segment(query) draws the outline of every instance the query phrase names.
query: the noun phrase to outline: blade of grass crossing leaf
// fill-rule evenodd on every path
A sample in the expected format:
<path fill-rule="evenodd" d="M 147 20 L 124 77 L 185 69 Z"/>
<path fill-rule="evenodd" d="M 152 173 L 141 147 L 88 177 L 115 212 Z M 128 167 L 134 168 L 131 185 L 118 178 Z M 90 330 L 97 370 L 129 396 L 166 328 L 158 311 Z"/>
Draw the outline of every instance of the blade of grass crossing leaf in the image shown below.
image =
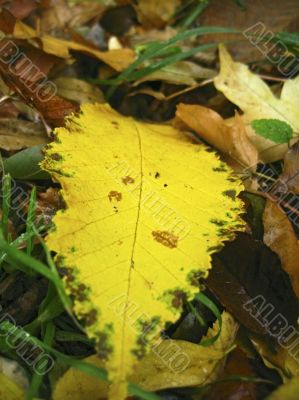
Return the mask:
<path fill-rule="evenodd" d="M 210 44 L 205 44 L 191 49 L 187 51 L 172 55 L 164 59 L 155 62 L 133 73 L 127 80 L 128 81 L 137 80 L 143 78 L 143 77 L 152 73 L 168 65 L 181 61 L 194 55 L 199 52 L 218 46 L 218 43 L 208 43 Z"/>
<path fill-rule="evenodd" d="M 6 240 L 8 237 L 8 224 L 9 214 L 11 199 L 11 178 L 10 174 L 6 174 L 3 176 L 2 183 L 2 219 L 1 221 L 2 231 L 5 238 Z"/>
<path fill-rule="evenodd" d="M 186 18 L 182 21 L 180 25 L 181 25 L 182 29 L 185 29 L 189 27 L 209 4 L 209 0 L 199 0 L 198 4 L 196 5 Z"/>
<path fill-rule="evenodd" d="M 195 297 L 195 299 L 203 304 L 214 314 L 217 319 L 219 326 L 219 330 L 217 334 L 213 337 L 208 339 L 203 340 L 198 344 L 205 347 L 207 347 L 211 345 L 216 342 L 219 337 L 221 333 L 222 327 L 222 319 L 221 314 L 219 310 L 215 304 L 205 295 L 202 293 L 198 293 Z"/>
<path fill-rule="evenodd" d="M 54 349 L 46 343 L 41 341 L 38 339 L 29 335 L 28 337 L 34 340 L 36 344 L 40 346 L 43 350 L 54 356 L 58 359 L 65 364 L 69 366 L 77 369 L 87 374 L 108 382 L 108 376 L 107 372 L 103 369 L 87 363 L 85 362 L 64 354 Z M 139 386 L 129 382 L 128 386 L 130 395 L 138 396 L 140 399 L 147 400 L 161 400 L 161 398 L 155 394 L 146 391 L 139 387 Z M 10 330 L 14 329 L 12 335 L 17 335 L 21 328 L 16 327 L 9 322 L 5 321 L 0 324 L 0 329 L 3 330 L 3 335 L 7 334 Z"/>
<path fill-rule="evenodd" d="M 23 252 L 8 244 L 4 239 L 2 231 L 0 233 L 0 250 L 7 254 L 8 258 L 11 262 L 23 265 L 44 276 L 48 279 L 54 284 L 61 299 L 66 308 L 71 314 L 70 307 L 71 302 L 64 290 L 64 287 L 60 277 L 54 265 L 53 269 L 53 260 L 50 265 L 50 269 L 44 264 L 38 260 Z M 47 258 L 50 259 L 49 255 L 49 251 L 47 249 Z M 34 228 L 36 234 L 37 232 L 36 228 Z"/>
<path fill-rule="evenodd" d="M 56 340 L 63 342 L 72 342 L 72 341 L 84 343 L 91 345 L 95 343 L 93 341 L 82 334 L 81 334 L 74 332 L 69 332 L 61 330 L 57 331 L 56 332 Z"/>
<path fill-rule="evenodd" d="M 194 315 L 201 326 L 205 326 L 207 325 L 205 320 L 204 319 L 196 309 L 190 301 L 188 304 L 187 304 L 189 308 Z"/>
<path fill-rule="evenodd" d="M 27 255 L 31 255 L 33 248 L 33 238 L 31 234 L 31 233 L 35 233 L 34 230 L 35 208 L 36 210 L 36 187 L 34 186 L 31 192 L 26 222 L 26 232 L 29 236 L 27 242 Z"/>
<path fill-rule="evenodd" d="M 45 307 L 42 303 L 42 307 L 43 306 L 37 317 L 29 324 L 23 328 L 31 334 L 35 334 L 36 330 L 38 330 L 41 325 L 52 320 L 60 315 L 61 315 L 64 310 L 64 307 L 60 299 L 57 295 L 57 291 L 56 290 L 52 284 L 50 284 L 54 289 L 54 296 L 49 303 L 47 303 Z"/>
<path fill-rule="evenodd" d="M 116 85 L 122 82 L 127 80 L 131 75 L 133 71 L 139 67 L 145 62 L 155 57 L 159 57 L 164 53 L 166 48 L 173 45 L 179 41 L 185 40 L 193 36 L 199 36 L 207 34 L 224 33 L 233 33 L 238 34 L 242 33 L 238 30 L 229 28 L 209 27 L 200 27 L 181 32 L 170 39 L 166 41 L 160 43 L 156 43 L 150 44 L 142 54 L 124 71 L 115 79 L 107 81 L 94 80 L 94 82 L 103 83 L 112 85 Z M 106 95 L 109 97 L 113 94 L 115 88 L 111 87 Z"/>
<path fill-rule="evenodd" d="M 22 245 L 31 237 L 35 236 L 35 233 L 33 232 L 27 233 L 25 232 L 19 236 L 13 241 L 11 239 L 7 241 L 11 246 L 17 248 L 21 245 Z M 0 257 L 0 266 L 6 259 L 8 254 L 2 253 Z"/>
<path fill-rule="evenodd" d="M 45 253 L 47 262 L 54 276 L 58 278 L 59 282 L 59 285 L 55 285 L 58 292 L 59 294 L 60 292 L 60 297 L 64 306 L 70 315 L 72 316 L 72 312 L 70 306 L 70 300 L 68 296 L 66 295 L 62 285 L 61 280 L 57 271 L 56 266 L 46 245 L 44 241 L 35 227 L 33 227 L 33 229 L 41 244 Z"/>
<path fill-rule="evenodd" d="M 34 400 L 38 395 L 39 389 L 43 381 L 45 373 L 47 372 L 48 365 L 41 359 L 36 367 L 28 389 L 26 393 L 25 399 L 28 400 Z M 44 339 L 44 344 L 49 345 L 47 346 L 52 346 L 53 341 L 55 336 L 55 327 L 53 323 L 49 321 L 46 325 Z"/>
<path fill-rule="evenodd" d="M 185 40 L 193 36 L 200 36 L 208 34 L 223 33 L 234 33 L 238 34 L 242 33 L 238 30 L 229 28 L 209 27 L 200 27 L 181 32 L 176 35 L 168 40 L 163 42 L 150 44 L 143 53 L 139 56 L 137 60 L 130 65 L 126 70 L 121 73 L 118 79 L 124 79 L 129 76 L 132 71 L 146 61 L 152 58 L 160 56 L 165 50 L 169 46 L 173 45 L 179 41 Z"/>

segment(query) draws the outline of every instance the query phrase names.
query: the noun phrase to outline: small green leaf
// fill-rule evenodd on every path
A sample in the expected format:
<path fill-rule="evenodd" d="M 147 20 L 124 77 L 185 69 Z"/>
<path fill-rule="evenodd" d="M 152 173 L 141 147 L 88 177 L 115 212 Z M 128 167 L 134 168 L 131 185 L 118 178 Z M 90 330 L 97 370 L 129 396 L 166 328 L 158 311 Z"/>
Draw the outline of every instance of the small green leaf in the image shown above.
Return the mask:
<path fill-rule="evenodd" d="M 259 119 L 251 122 L 251 125 L 257 134 L 276 143 L 287 143 L 291 139 L 293 135 L 293 131 L 291 126 L 287 123 L 281 120 L 275 119 Z"/>

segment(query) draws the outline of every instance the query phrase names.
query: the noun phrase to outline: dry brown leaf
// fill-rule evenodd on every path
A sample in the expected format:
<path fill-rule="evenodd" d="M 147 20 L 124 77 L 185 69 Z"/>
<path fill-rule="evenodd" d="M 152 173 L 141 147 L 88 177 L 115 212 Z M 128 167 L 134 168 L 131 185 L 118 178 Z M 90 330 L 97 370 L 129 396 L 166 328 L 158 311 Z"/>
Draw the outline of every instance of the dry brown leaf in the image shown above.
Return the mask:
<path fill-rule="evenodd" d="M 197 133 L 206 141 L 220 151 L 229 156 L 232 160 L 236 161 L 242 166 L 256 166 L 258 159 L 258 154 L 256 149 L 247 136 L 245 127 L 241 119 L 238 114 L 232 119 L 228 121 L 224 120 L 218 113 L 208 108 L 198 105 L 189 105 L 181 103 L 177 106 L 176 118 L 181 121 Z"/>
<path fill-rule="evenodd" d="M 298 195 L 299 195 L 299 141 L 290 147 L 285 156 L 284 160 L 284 164 L 283 171 L 279 178 L 279 183 L 284 186 L 284 190 L 290 191 Z"/>
<path fill-rule="evenodd" d="M 58 90 L 58 95 L 69 100 L 80 104 L 85 103 L 94 103 L 96 102 L 101 103 L 105 102 L 104 96 L 100 89 L 94 85 L 88 83 L 88 82 L 74 78 L 62 76 L 54 80 L 54 82 Z"/>
<path fill-rule="evenodd" d="M 36 210 L 35 211 L 36 215 L 36 219 L 40 220 L 42 218 L 44 225 L 48 225 L 51 222 L 52 218 L 58 209 L 61 209 L 63 206 L 63 202 L 59 193 L 59 189 L 50 187 L 44 192 L 37 194 Z"/>
<path fill-rule="evenodd" d="M 163 81 L 174 84 L 179 85 L 188 85 L 186 86 L 196 85 L 198 79 L 202 79 L 215 78 L 216 73 L 213 69 L 205 68 L 199 65 L 189 61 L 181 61 L 174 64 L 169 65 L 142 78 L 134 82 L 133 86 L 138 86 L 140 83 L 150 81 Z"/>
<path fill-rule="evenodd" d="M 228 378 L 228 381 L 220 382 L 216 385 L 212 385 L 206 396 L 205 395 L 204 400 L 256 400 L 256 384 L 252 382 L 233 380 L 233 378 L 230 382 L 229 378 L 237 375 L 241 375 L 248 378 L 254 378 L 254 374 L 253 369 L 247 356 L 244 351 L 239 348 L 236 348 L 229 354 L 228 359 L 223 372 L 219 377 L 220 381 Z"/>
<path fill-rule="evenodd" d="M 245 11 L 239 6 L 235 0 L 210 0 L 207 8 L 200 14 L 199 22 L 201 26 L 218 26 L 239 29 L 241 32 L 260 22 L 265 25 L 265 31 L 282 32 L 280 31 L 296 32 L 299 28 L 298 24 L 299 4 L 298 0 L 256 0 L 244 1 L 246 9 Z M 234 57 L 239 61 L 248 62 L 256 60 L 264 59 L 264 54 L 253 45 L 244 37 L 241 34 L 238 38 L 233 34 L 223 34 L 213 36 L 213 41 L 218 42 L 235 41 L 228 46 Z M 207 43 L 212 40 L 209 34 L 202 41 Z M 289 25 L 292 29 L 288 29 Z"/>
<path fill-rule="evenodd" d="M 55 0 L 50 3 L 49 7 L 44 10 L 40 13 L 41 15 L 40 23 L 41 27 L 41 31 L 45 33 L 55 29 L 65 29 L 65 27 L 72 28 L 79 27 L 85 24 L 91 20 L 95 18 L 99 18 L 102 14 L 106 7 L 102 4 L 97 1 L 79 1 L 74 4 L 70 7 L 67 0 Z"/>
<path fill-rule="evenodd" d="M 264 241 L 266 245 L 270 247 L 273 251 L 277 253 L 281 261 L 283 269 L 287 272 L 290 277 L 293 289 L 298 299 L 299 299 L 299 247 L 298 242 L 291 224 L 287 216 L 276 203 L 268 199 L 266 205 L 263 216 L 264 230 Z"/>
<path fill-rule="evenodd" d="M 146 28 L 163 28 L 168 20 L 173 16 L 176 9 L 182 1 L 179 0 L 140 0 L 135 8 L 139 17 L 141 24 Z"/>
<path fill-rule="evenodd" d="M 39 4 L 36 0 L 15 0 L 10 2 L 9 3 L 8 8 L 11 13 L 18 19 L 22 19 L 26 18 L 29 14 L 37 8 Z M 1 0 L 0 2 L 0 6 L 5 5 L 7 6 L 7 1 L 5 0 Z"/>
<path fill-rule="evenodd" d="M 38 44 L 41 44 L 44 52 L 60 58 L 67 59 L 71 57 L 70 50 L 77 51 L 98 59 L 107 64 L 117 71 L 121 71 L 129 66 L 135 60 L 135 54 L 133 50 L 129 49 L 122 49 L 103 52 L 92 47 L 72 41 L 65 40 L 44 34 L 40 34 L 34 29 L 18 20 L 7 10 L 3 9 L 0 14 L 0 29 L 7 34 L 12 34 L 13 38 L 23 40 L 35 39 Z"/>
<path fill-rule="evenodd" d="M 14 119 L 10 118 L 6 119 L 2 118 L 0 121 L 0 148 L 4 149 L 8 151 L 17 150 L 28 147 L 34 146 L 40 144 L 44 144 L 48 142 L 48 138 L 44 127 L 34 122 L 27 121 L 18 119 Z"/>

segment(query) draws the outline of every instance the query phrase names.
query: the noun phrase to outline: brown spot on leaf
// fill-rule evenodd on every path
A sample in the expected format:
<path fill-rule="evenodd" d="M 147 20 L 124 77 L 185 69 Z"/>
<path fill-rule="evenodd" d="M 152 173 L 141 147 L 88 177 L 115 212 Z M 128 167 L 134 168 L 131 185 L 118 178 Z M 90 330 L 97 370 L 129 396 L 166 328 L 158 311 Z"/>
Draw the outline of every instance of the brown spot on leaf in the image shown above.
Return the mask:
<path fill-rule="evenodd" d="M 108 195 L 108 197 L 110 201 L 111 202 L 114 198 L 117 201 L 121 201 L 122 197 L 122 194 L 120 192 L 114 191 L 110 191 Z"/>
<path fill-rule="evenodd" d="M 55 161 L 60 161 L 62 160 L 62 156 L 61 155 L 57 153 L 54 153 L 50 155 L 50 158 L 54 160 Z"/>
<path fill-rule="evenodd" d="M 167 231 L 153 231 L 152 234 L 155 240 L 165 246 L 171 248 L 176 248 L 178 243 L 178 237 Z"/>
<path fill-rule="evenodd" d="M 186 300 L 186 293 L 180 290 L 175 290 L 173 293 L 172 306 L 175 308 L 181 308 Z"/>
<path fill-rule="evenodd" d="M 87 300 L 87 289 L 85 285 L 81 283 L 78 287 L 71 287 L 70 289 L 72 294 L 76 299 L 78 301 L 82 302 L 86 300 Z"/>
<path fill-rule="evenodd" d="M 97 348 L 97 352 L 101 360 L 102 359 L 107 360 L 108 357 L 111 353 L 112 349 L 109 343 L 109 338 L 107 334 L 102 332 L 98 334 L 97 343 L 98 341 Z"/>
<path fill-rule="evenodd" d="M 75 277 L 71 268 L 63 267 L 59 267 L 58 270 L 61 276 L 65 278 L 65 280 L 66 284 L 70 284 L 70 283 L 75 281 Z"/>
<path fill-rule="evenodd" d="M 124 176 L 126 177 L 122 178 L 122 181 L 125 185 L 132 184 L 136 181 L 131 177 L 129 176 Z"/>
<path fill-rule="evenodd" d="M 85 326 L 90 326 L 94 325 L 97 320 L 97 310 L 93 309 L 92 310 L 87 313 L 86 312 L 83 316 L 82 314 L 82 318 L 84 322 Z"/>

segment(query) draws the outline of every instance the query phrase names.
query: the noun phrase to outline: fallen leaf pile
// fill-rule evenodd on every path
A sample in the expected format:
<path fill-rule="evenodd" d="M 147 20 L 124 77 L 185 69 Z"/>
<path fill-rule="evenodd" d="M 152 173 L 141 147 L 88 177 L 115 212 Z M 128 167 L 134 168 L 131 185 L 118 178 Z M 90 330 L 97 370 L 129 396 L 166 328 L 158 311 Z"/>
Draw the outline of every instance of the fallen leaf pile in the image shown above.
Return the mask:
<path fill-rule="evenodd" d="M 295 0 L 226 0 L 133 0 L 13 0 L 0 0 L 0 165 L 1 169 L 0 208 L 0 400 L 138 400 L 294 400 L 298 398 L 299 288 L 299 68 L 299 2 Z"/>

